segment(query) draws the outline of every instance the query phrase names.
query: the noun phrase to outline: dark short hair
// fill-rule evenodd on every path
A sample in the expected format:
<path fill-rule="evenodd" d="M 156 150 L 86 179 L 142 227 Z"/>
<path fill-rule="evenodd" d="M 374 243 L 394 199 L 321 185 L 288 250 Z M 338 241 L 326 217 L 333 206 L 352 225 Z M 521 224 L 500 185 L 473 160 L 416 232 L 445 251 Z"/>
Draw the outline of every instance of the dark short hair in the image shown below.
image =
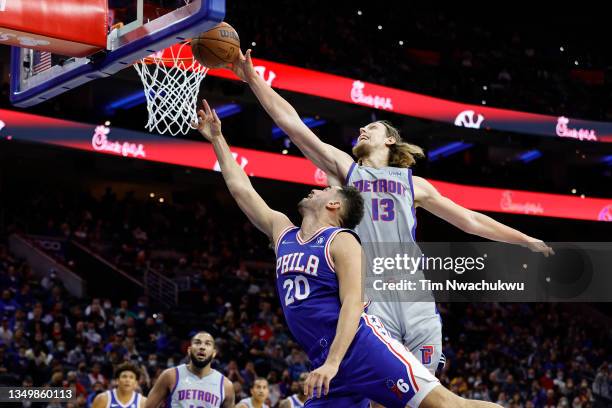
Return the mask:
<path fill-rule="evenodd" d="M 116 368 L 114 376 L 117 380 L 119 378 L 122 372 L 126 371 L 130 371 L 134 373 L 137 381 L 140 379 L 140 375 L 141 373 L 139 368 L 135 365 L 131 363 L 123 363 Z"/>
<path fill-rule="evenodd" d="M 350 229 L 354 229 L 362 219 L 364 215 L 364 201 L 362 196 L 356 188 L 351 186 L 345 186 L 338 190 L 344 202 L 344 208 L 341 214 L 340 221 L 342 227 Z"/>

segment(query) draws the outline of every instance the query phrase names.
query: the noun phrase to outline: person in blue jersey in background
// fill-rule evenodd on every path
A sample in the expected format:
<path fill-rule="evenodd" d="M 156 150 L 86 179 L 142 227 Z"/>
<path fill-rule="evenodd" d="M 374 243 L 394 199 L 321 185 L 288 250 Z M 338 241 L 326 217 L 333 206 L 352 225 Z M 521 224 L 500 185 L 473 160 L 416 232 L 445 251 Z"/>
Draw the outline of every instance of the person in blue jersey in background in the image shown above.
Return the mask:
<path fill-rule="evenodd" d="M 117 388 L 98 394 L 95 398 L 92 404 L 92 408 L 145 408 L 146 397 L 137 392 L 139 379 L 141 374 L 139 369 L 135 365 L 128 363 L 124 363 L 115 369 L 115 379 L 117 383 Z"/>
<path fill-rule="evenodd" d="M 314 368 L 308 375 L 304 387 L 308 398 L 305 407 L 368 408 L 370 399 L 390 408 L 399 407 L 500 407 L 492 403 L 467 400 L 450 392 L 400 343 L 388 336 L 377 318 L 363 313 L 362 294 L 361 247 L 358 237 L 352 230 L 361 220 L 364 210 L 363 198 L 355 187 L 329 187 L 323 190 L 313 190 L 297 204 L 302 220 L 299 227 L 294 225 L 285 214 L 271 209 L 253 187 L 247 175 L 234 159 L 221 130 L 221 120 L 204 100 L 203 109 L 198 111 L 198 122 L 192 124 L 212 144 L 228 189 L 248 219 L 274 243 L 276 254 L 276 284 L 287 325 L 299 344 L 306 352 Z"/>

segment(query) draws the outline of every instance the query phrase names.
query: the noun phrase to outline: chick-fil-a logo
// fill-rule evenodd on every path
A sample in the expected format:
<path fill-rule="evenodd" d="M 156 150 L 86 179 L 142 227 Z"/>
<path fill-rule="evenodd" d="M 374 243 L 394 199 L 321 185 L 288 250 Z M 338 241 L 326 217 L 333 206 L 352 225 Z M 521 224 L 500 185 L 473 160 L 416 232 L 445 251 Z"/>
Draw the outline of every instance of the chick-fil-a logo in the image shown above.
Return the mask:
<path fill-rule="evenodd" d="M 234 159 L 244 171 L 246 167 L 249 162 L 249 161 L 245 156 L 241 156 L 237 153 L 232 151 L 232 155 Z M 213 170 L 216 171 L 220 172 L 221 170 L 220 164 L 218 160 L 217 160 L 213 166 Z"/>
<path fill-rule="evenodd" d="M 559 137 L 567 137 L 582 140 L 596 141 L 598 140 L 594 129 L 574 129 L 568 127 L 569 119 L 563 116 L 558 118 L 556 128 L 556 132 Z"/>
<path fill-rule="evenodd" d="M 503 191 L 500 205 L 501 209 L 505 211 L 521 213 L 528 214 L 542 214 L 544 211 L 540 203 L 533 203 L 529 202 L 521 203 L 517 203 L 513 202 L 512 195 L 512 191 Z"/>
<path fill-rule="evenodd" d="M 255 66 L 254 69 L 258 74 L 269 86 L 273 86 L 273 82 L 276 78 L 276 73 L 268 69 L 264 66 Z M 266 70 L 268 74 L 266 79 Z"/>
<path fill-rule="evenodd" d="M 598 216 L 598 220 L 601 221 L 607 221 L 612 222 L 612 204 L 608 204 L 610 205 L 606 205 L 599 213 Z"/>
<path fill-rule="evenodd" d="M 130 156 L 136 158 L 140 157 L 145 158 L 146 156 L 144 145 L 140 144 L 135 144 L 127 142 L 122 143 L 117 141 L 113 142 L 108 140 L 108 135 L 111 129 L 103 125 L 101 125 L 96 127 L 92 139 L 92 147 L 97 151 L 102 151 L 115 153 L 125 157 Z"/>
<path fill-rule="evenodd" d="M 388 97 L 368 95 L 364 94 L 365 83 L 358 81 L 354 81 L 352 86 L 351 93 L 351 99 L 353 102 L 362 104 L 374 107 L 374 108 L 388 110 L 393 111 L 393 106 L 392 99 Z"/>
<path fill-rule="evenodd" d="M 478 114 L 472 110 L 466 110 L 459 113 L 455 119 L 454 124 L 457 126 L 462 127 L 480 129 L 481 125 L 485 118 L 482 114 Z"/>

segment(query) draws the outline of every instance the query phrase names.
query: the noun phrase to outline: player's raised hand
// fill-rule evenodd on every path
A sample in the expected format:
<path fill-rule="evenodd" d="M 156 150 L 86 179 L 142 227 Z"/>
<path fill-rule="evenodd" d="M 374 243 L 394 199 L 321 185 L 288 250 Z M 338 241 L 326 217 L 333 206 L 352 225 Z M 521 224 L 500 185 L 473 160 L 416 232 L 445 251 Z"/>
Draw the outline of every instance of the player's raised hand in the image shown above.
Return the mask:
<path fill-rule="evenodd" d="M 216 138 L 222 136 L 221 129 L 221 121 L 217 115 L 215 110 L 211 109 L 207 101 L 205 99 L 202 101 L 203 105 L 203 109 L 198 110 L 197 114 L 198 116 L 198 122 L 192 122 L 192 127 L 197 129 L 210 143 Z"/>
<path fill-rule="evenodd" d="M 337 373 L 338 371 L 338 367 L 329 363 L 325 363 L 320 367 L 309 373 L 304 385 L 304 394 L 310 398 L 314 397 L 318 398 L 329 393 L 330 383 Z"/>
<path fill-rule="evenodd" d="M 554 255 L 555 253 L 551 247 L 541 240 L 535 239 L 533 239 L 526 243 L 527 248 L 528 248 L 533 252 L 537 252 L 542 253 L 546 258 L 550 255 Z"/>
<path fill-rule="evenodd" d="M 251 57 L 251 49 L 248 49 L 244 55 L 241 50 L 237 59 L 231 64 L 227 67 L 234 72 L 237 76 L 245 82 L 248 82 L 253 79 L 258 75 L 254 68 L 253 63 Z"/>

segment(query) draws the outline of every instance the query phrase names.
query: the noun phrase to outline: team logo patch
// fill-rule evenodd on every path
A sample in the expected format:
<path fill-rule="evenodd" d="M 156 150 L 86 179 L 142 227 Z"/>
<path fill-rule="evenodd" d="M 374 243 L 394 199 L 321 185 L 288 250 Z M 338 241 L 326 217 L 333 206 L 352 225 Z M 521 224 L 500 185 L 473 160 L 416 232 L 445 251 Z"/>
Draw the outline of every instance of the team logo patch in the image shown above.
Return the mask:
<path fill-rule="evenodd" d="M 422 364 L 427 365 L 431 364 L 432 360 L 432 357 L 434 353 L 434 346 L 432 345 L 425 345 L 420 348 Z"/>
<path fill-rule="evenodd" d="M 409 401 L 413 397 L 415 393 L 409 382 L 407 382 L 401 378 L 396 381 L 391 379 L 387 379 L 386 384 L 387 387 L 398 399 L 403 400 L 407 395 Z"/>
<path fill-rule="evenodd" d="M 321 245 L 325 242 L 325 237 L 319 237 L 318 239 L 317 237 L 316 244 Z"/>

